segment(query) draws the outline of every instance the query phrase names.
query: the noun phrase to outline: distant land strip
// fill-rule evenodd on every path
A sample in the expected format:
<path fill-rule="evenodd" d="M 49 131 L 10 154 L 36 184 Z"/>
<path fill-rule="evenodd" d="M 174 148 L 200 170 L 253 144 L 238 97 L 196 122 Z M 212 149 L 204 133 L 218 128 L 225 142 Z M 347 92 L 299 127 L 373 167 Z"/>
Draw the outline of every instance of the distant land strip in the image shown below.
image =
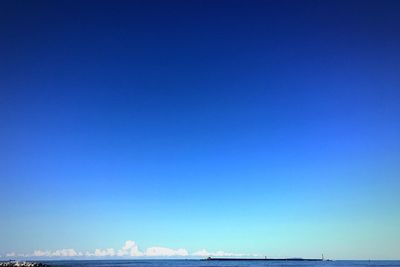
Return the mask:
<path fill-rule="evenodd" d="M 213 261 L 323 261 L 323 259 L 316 259 L 298 258 L 216 258 L 210 257 L 204 260 Z"/>

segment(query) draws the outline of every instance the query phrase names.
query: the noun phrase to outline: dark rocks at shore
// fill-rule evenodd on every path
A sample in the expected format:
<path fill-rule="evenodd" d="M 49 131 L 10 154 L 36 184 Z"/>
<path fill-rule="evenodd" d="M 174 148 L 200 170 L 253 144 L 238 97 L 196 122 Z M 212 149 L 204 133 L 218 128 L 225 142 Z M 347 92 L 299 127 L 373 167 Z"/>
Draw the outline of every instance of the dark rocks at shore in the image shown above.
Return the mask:
<path fill-rule="evenodd" d="M 7 262 L 0 262 L 0 267 L 48 267 L 49 265 L 37 262 L 28 262 L 24 261 L 22 262 L 14 261 L 11 261 Z"/>

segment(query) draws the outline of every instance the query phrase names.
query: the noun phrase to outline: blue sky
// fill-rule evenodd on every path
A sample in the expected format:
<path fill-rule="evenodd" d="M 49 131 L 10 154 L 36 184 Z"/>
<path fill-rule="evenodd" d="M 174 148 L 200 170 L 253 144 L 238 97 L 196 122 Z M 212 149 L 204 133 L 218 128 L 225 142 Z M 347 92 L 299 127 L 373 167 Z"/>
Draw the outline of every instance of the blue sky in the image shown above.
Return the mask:
<path fill-rule="evenodd" d="M 323 252 L 329 258 L 394 259 L 400 256 L 400 103 L 400 38 L 399 1 L 217 1 L 45 1 L 27 2 L 1 1 L 0 7 L 0 184 L 0 255 L 11 253 L 31 255 L 36 250 L 47 251 L 46 257 L 61 249 L 72 249 L 77 252 L 113 248 L 117 251 L 127 244 L 146 256 L 146 248 L 162 247 L 173 250 L 184 249 L 190 256 L 199 251 L 266 255 L 270 257 L 319 257 Z"/>

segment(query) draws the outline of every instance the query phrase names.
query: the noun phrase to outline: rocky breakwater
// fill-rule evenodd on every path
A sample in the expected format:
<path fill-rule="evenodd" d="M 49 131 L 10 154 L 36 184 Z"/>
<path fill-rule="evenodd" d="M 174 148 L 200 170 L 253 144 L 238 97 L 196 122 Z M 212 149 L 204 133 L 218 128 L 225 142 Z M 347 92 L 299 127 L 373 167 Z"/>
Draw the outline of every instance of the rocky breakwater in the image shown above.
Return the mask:
<path fill-rule="evenodd" d="M 12 267 L 48 267 L 49 265 L 37 262 L 26 262 L 11 261 L 7 262 L 0 262 L 0 266 L 3 267 L 3 266 Z"/>

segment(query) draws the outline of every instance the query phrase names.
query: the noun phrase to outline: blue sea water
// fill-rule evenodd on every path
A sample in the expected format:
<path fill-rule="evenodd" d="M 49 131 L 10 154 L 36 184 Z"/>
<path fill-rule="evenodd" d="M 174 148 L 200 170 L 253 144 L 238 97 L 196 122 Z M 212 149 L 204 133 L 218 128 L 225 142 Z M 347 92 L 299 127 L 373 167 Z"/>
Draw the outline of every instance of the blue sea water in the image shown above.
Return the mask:
<path fill-rule="evenodd" d="M 332 261 L 319 261 L 315 262 L 299 261 L 213 261 L 191 260 L 75 260 L 73 261 L 50 261 L 46 263 L 52 266 L 65 267 L 75 266 L 82 267 L 113 267 L 111 266 L 120 267 L 263 267 L 261 266 L 270 267 L 293 267 L 297 266 L 304 267 L 359 267 L 363 266 L 384 267 L 400 267 L 400 261 L 352 261 L 348 260 Z"/>

